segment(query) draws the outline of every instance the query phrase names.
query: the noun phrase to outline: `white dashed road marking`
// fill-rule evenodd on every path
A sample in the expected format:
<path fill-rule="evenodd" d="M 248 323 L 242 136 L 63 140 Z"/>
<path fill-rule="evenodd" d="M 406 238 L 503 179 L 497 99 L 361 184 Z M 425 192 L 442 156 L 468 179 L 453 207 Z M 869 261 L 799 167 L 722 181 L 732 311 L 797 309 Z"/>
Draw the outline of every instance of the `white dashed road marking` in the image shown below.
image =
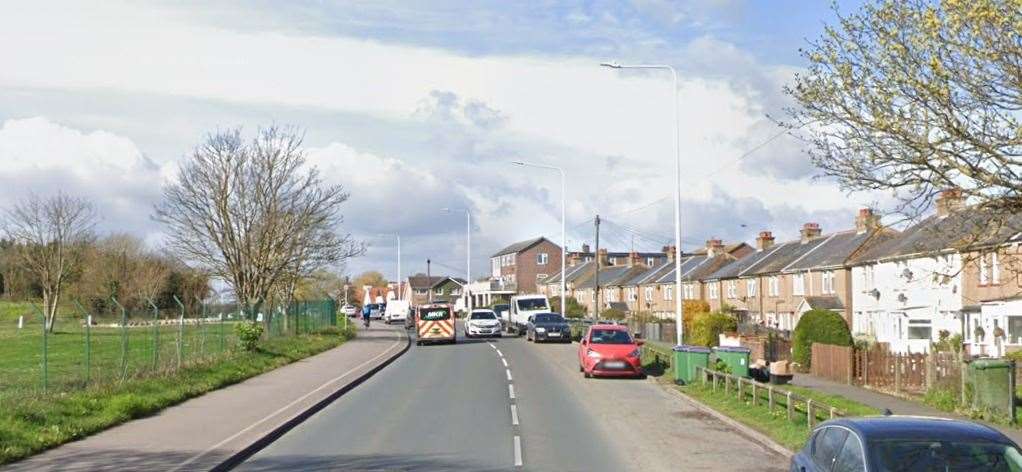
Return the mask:
<path fill-rule="evenodd" d="M 517 406 L 513 403 L 511 406 L 510 404 L 511 410 L 512 425 L 517 426 L 519 425 L 519 421 L 517 411 Z"/>
<path fill-rule="evenodd" d="M 509 384 L 508 386 L 509 392 L 509 398 L 513 400 L 515 397 L 514 385 L 513 384 Z"/>
<path fill-rule="evenodd" d="M 514 458 L 516 467 L 522 467 L 523 465 L 522 453 L 520 436 L 516 435 L 514 438 Z"/>
<path fill-rule="evenodd" d="M 511 371 L 508 369 L 506 369 L 507 380 L 510 381 L 514 380 L 512 378 Z"/>
<path fill-rule="evenodd" d="M 512 429 L 514 434 L 513 438 L 514 458 L 514 467 L 522 467 L 524 462 L 523 459 L 522 446 L 521 442 L 519 417 L 516 402 L 516 398 L 511 370 L 503 353 L 493 343 L 488 344 L 496 351 L 504 367 L 508 383 L 508 391 L 510 407 Z"/>

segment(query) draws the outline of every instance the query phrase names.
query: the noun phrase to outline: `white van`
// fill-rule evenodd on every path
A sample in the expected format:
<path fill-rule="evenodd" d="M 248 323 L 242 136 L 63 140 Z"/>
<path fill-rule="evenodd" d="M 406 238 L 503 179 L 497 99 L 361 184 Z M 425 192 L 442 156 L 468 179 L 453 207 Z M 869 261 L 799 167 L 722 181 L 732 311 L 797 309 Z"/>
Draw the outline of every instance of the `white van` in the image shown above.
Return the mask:
<path fill-rule="evenodd" d="M 383 319 L 387 324 L 394 323 L 401 323 L 405 322 L 408 316 L 410 306 L 409 301 L 403 300 L 395 300 L 397 299 L 388 301 Z"/>
<path fill-rule="evenodd" d="M 540 313 L 550 313 L 550 306 L 547 297 L 543 295 L 535 294 L 533 295 L 527 295 L 513 296 L 510 301 L 509 322 L 506 326 L 508 333 L 514 333 L 521 334 L 525 333 L 528 320 L 532 315 Z"/>

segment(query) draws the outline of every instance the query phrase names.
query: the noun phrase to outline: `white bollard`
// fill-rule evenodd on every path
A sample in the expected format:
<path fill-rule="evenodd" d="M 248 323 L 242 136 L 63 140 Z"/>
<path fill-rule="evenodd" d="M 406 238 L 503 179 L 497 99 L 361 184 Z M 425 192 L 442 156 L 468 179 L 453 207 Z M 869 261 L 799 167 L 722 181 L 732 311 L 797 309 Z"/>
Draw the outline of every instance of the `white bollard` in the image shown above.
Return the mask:
<path fill-rule="evenodd" d="M 23 315 L 18 317 L 18 329 L 22 329 L 24 326 L 24 317 Z"/>
<path fill-rule="evenodd" d="M 87 315 L 87 326 L 91 326 L 93 324 L 92 321 L 92 315 Z"/>

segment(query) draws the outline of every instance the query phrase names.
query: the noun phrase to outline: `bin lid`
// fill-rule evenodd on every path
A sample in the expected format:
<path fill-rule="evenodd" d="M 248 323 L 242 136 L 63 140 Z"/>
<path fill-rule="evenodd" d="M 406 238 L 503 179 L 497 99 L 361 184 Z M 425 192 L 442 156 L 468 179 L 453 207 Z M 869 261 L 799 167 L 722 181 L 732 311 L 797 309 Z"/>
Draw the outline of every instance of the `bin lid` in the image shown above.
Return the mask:
<path fill-rule="evenodd" d="M 751 349 L 746 347 L 738 346 L 717 346 L 712 349 L 716 352 L 741 353 L 747 354 L 751 353 Z"/>
<path fill-rule="evenodd" d="M 702 346 L 692 345 L 678 345 L 673 348 L 673 351 L 678 352 L 701 353 L 708 354 L 712 351 L 710 349 Z"/>
<path fill-rule="evenodd" d="M 972 368 L 980 370 L 986 369 L 1007 368 L 1011 367 L 1011 362 L 1007 360 L 1001 359 L 977 359 L 972 362 Z"/>

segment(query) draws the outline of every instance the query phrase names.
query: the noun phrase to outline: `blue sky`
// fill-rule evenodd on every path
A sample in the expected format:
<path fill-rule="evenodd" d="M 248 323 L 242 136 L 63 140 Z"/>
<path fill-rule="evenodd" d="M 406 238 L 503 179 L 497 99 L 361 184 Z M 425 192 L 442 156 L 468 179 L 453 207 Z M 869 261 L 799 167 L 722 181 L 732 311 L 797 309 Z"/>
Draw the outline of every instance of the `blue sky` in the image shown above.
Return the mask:
<path fill-rule="evenodd" d="M 592 238 L 588 222 L 597 211 L 620 226 L 604 235 L 612 245 L 654 249 L 670 240 L 673 155 L 670 83 L 665 74 L 614 71 L 596 66 L 600 61 L 665 62 L 678 67 L 683 161 L 683 234 L 689 246 L 711 237 L 751 241 L 759 230 L 772 230 L 779 238 L 794 237 L 803 222 L 816 221 L 827 231 L 850 228 L 857 207 L 874 203 L 876 196 L 843 194 L 833 183 L 817 179 L 800 142 L 784 136 L 745 156 L 746 152 L 779 132 L 772 119 L 787 103 L 780 89 L 803 66 L 797 50 L 835 19 L 826 2 L 709 0 L 686 2 L 639 0 L 631 2 L 253 2 L 59 3 L 18 5 L 0 21 L 0 57 L 0 205 L 29 190 L 44 194 L 60 188 L 94 198 L 102 209 L 104 230 L 134 232 L 159 245 L 162 229 L 149 218 L 163 183 L 174 176 L 176 164 L 212 129 L 241 126 L 247 131 L 274 122 L 304 127 L 310 163 L 350 190 L 345 230 L 373 245 L 366 256 L 348 265 L 351 273 L 373 268 L 395 275 L 394 242 L 378 233 L 402 233 L 405 273 L 422 270 L 427 256 L 454 270 L 464 261 L 463 219 L 439 212 L 442 207 L 469 207 L 473 212 L 474 277 L 488 268 L 486 256 L 507 243 L 541 234 L 559 240 L 559 183 L 555 174 L 510 167 L 509 160 L 524 160 L 564 167 L 569 178 L 568 223 L 572 247 Z"/>

